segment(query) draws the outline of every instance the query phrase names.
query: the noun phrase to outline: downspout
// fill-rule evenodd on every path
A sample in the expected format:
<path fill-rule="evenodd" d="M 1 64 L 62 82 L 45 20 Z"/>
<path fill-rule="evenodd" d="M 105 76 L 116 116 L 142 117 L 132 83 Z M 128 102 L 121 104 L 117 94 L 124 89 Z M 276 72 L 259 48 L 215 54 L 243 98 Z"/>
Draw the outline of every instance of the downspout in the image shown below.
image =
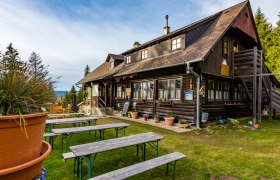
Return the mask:
<path fill-rule="evenodd" d="M 196 107 L 196 128 L 197 130 L 201 130 L 200 125 L 200 76 L 195 72 L 191 69 L 190 64 L 193 63 L 202 61 L 202 59 L 196 59 L 198 60 L 190 61 L 186 62 L 185 64 L 186 70 L 186 74 L 190 74 L 190 73 L 194 75 L 197 79 L 197 91 L 196 102 L 197 100 Z"/>

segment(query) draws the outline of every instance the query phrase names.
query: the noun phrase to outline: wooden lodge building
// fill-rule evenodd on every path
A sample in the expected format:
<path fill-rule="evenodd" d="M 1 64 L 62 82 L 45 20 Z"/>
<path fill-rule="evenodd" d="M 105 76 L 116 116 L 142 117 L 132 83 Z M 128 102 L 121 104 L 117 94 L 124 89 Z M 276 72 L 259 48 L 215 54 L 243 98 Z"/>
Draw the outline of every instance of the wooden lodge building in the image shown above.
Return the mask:
<path fill-rule="evenodd" d="M 77 83 L 84 84 L 85 90 L 85 100 L 81 109 L 92 114 L 102 111 L 108 113 L 122 111 L 125 102 L 129 100 L 139 113 L 158 114 L 162 117 L 171 111 L 177 118 L 183 118 L 193 122 L 200 120 L 201 112 L 208 112 L 210 120 L 216 117 L 246 117 L 254 115 L 256 119 L 256 112 L 261 111 L 266 107 L 280 111 L 280 93 L 273 88 L 275 86 L 279 87 L 279 83 L 274 76 L 260 76 L 259 74 L 270 73 L 265 64 L 258 35 L 249 1 L 245 1 L 241 3 L 196 22 L 171 32 L 168 23 L 168 16 L 166 16 L 166 27 L 164 27 L 164 35 L 142 44 L 135 42 L 132 48 L 120 54 L 108 54 L 106 61 Z"/>

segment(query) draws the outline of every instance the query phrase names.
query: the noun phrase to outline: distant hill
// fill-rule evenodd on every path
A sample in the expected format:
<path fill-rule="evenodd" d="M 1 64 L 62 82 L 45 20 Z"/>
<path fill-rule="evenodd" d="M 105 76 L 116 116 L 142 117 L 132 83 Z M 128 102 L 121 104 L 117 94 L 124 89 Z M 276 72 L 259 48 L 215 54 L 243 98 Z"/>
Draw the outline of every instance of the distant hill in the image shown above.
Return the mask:
<path fill-rule="evenodd" d="M 57 99 L 62 96 L 62 98 L 64 98 L 66 91 L 55 91 L 56 99 Z"/>

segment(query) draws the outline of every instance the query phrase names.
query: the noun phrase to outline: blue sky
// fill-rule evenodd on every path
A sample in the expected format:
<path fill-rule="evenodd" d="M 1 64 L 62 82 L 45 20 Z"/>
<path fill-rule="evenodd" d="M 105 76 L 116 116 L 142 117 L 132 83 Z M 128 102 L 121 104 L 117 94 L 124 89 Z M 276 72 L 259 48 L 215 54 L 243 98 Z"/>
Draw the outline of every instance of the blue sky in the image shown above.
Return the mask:
<path fill-rule="evenodd" d="M 102 63 L 105 59 L 108 53 L 120 53 L 131 48 L 135 41 L 142 43 L 157 37 L 163 35 L 163 28 L 165 24 L 165 15 L 169 14 L 169 24 L 172 31 L 203 18 L 242 1 L 240 0 L 124 0 L 35 0 L 0 0 L 0 51 L 4 52 L 7 45 L 12 42 L 14 46 L 20 53 L 22 59 L 27 60 L 32 50 L 40 54 L 45 64 L 49 65 L 49 71 L 53 77 L 63 76 L 56 85 L 56 90 L 68 90 L 78 81 L 83 77 L 84 67 L 88 64 L 92 70 Z M 264 1 L 250 0 L 254 13 L 258 7 L 262 8 L 268 19 L 274 26 L 278 19 L 277 15 L 280 10 L 280 5 L 279 0 L 268 0 Z"/>

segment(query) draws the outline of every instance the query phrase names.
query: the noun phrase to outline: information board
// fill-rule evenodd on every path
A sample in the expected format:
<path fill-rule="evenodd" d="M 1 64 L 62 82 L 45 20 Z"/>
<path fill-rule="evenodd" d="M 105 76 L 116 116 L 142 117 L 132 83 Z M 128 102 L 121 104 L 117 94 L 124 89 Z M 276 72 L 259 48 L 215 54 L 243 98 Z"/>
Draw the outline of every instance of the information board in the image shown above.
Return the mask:
<path fill-rule="evenodd" d="M 130 102 L 128 101 L 124 103 L 122 114 L 125 115 L 129 114 L 128 113 L 129 108 L 130 106 Z"/>

